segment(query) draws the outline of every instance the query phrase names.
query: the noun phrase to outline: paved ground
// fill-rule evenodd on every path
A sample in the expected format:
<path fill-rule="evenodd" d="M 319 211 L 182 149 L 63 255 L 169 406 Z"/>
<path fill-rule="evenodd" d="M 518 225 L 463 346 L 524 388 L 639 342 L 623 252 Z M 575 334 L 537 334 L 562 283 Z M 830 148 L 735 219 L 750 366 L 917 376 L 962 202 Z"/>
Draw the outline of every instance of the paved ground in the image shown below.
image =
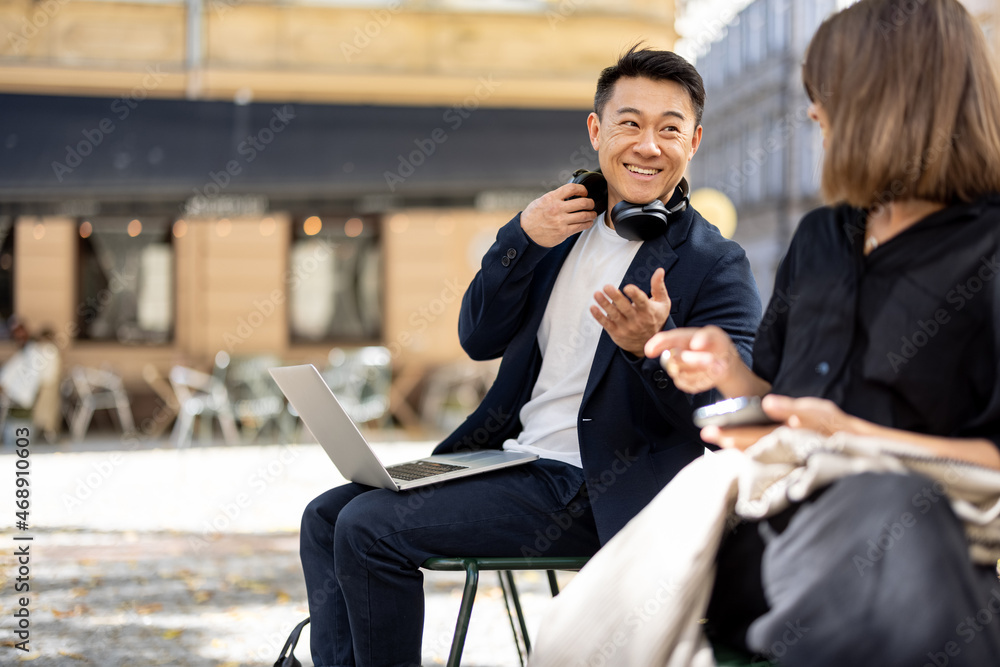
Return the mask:
<path fill-rule="evenodd" d="M 29 530 L 17 531 L 13 493 L 9 490 L 0 504 L 0 665 L 27 659 L 41 665 L 179 665 L 202 666 L 272 665 L 289 630 L 307 614 L 304 587 L 297 555 L 297 523 L 303 507 L 314 496 L 342 480 L 318 445 L 169 448 L 165 443 L 149 443 L 121 451 L 122 442 L 111 438 L 73 447 L 33 445 L 30 459 L 31 509 Z M 463 663 L 471 667 L 519 665 L 495 574 L 484 574 Z M 428 573 L 424 584 L 427 597 L 423 660 L 426 665 L 445 663 L 461 594 L 461 573 Z M 14 590 L 19 565 L 12 553 L 24 544 L 30 545 L 29 653 L 15 649 L 14 614 L 20 606 Z M 534 628 L 549 598 L 543 575 L 527 572 L 517 575 L 530 628 Z M 427 454 L 433 443 L 399 441 L 376 444 L 377 453 L 388 464 Z M 7 448 L 0 451 L 0 486 L 12 490 L 17 458 Z M 297 654 L 309 666 L 307 632 Z"/>

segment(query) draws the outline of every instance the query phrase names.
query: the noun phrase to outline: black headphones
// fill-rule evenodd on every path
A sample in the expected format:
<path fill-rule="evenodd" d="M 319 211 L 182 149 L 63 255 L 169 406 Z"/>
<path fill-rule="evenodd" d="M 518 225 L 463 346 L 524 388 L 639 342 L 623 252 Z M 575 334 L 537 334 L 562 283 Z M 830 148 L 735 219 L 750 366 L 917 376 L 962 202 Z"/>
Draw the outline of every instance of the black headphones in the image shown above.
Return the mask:
<path fill-rule="evenodd" d="M 653 239 L 664 234 L 671 216 L 686 209 L 689 202 L 690 186 L 683 176 L 677 187 L 680 193 L 680 201 L 669 209 L 658 199 L 648 204 L 636 204 L 622 200 L 612 208 L 609 217 L 615 230 L 621 237 L 633 241 L 644 241 Z M 598 215 L 607 210 L 607 184 L 602 172 L 579 169 L 573 173 L 573 177 L 569 182 L 582 184 L 587 189 L 588 195 L 595 203 L 595 210 Z"/>

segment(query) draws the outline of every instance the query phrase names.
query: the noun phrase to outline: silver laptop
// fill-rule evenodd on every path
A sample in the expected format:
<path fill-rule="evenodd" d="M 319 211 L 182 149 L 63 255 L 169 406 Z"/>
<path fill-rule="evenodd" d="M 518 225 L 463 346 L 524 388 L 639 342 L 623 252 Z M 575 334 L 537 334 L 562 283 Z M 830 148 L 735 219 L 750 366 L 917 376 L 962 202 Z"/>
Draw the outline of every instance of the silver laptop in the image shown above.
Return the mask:
<path fill-rule="evenodd" d="M 537 455 L 494 450 L 437 455 L 385 468 L 314 366 L 310 364 L 268 369 L 271 375 L 300 416 L 306 426 L 323 448 L 342 475 L 353 482 L 398 491 L 404 490 L 521 464 L 537 459 Z"/>

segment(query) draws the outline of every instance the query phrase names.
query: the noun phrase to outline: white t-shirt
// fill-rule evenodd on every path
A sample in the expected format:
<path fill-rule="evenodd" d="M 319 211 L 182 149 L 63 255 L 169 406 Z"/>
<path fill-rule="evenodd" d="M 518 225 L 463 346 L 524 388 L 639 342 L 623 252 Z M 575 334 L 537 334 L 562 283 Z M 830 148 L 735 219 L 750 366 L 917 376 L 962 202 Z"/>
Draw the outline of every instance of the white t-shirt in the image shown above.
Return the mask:
<path fill-rule="evenodd" d="M 582 232 L 561 268 L 552 291 L 537 335 L 543 361 L 529 401 L 522 408 L 519 415 L 524 428 L 517 439 L 506 440 L 503 449 L 533 453 L 542 458 L 554 459 L 582 467 L 577 428 L 578 414 L 596 350 L 603 329 L 590 312 L 590 306 L 595 304 L 594 294 L 608 284 L 618 287 L 642 242 L 625 240 L 606 225 L 603 213 L 589 229 Z"/>

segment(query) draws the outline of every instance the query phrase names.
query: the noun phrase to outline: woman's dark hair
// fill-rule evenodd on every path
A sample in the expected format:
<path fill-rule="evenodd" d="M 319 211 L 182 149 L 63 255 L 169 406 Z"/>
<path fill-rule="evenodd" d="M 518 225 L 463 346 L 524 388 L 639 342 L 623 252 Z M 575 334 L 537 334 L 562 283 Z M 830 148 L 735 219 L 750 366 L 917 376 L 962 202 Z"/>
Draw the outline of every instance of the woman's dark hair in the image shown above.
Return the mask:
<path fill-rule="evenodd" d="M 642 44 L 636 44 L 620 57 L 617 63 L 604 69 L 599 77 L 594 100 L 594 109 L 597 116 L 601 117 L 604 107 L 612 96 L 615 84 L 621 78 L 646 78 L 654 80 L 670 80 L 682 85 L 689 94 L 695 114 L 695 127 L 700 126 L 705 103 L 705 92 L 702 78 L 695 68 L 683 58 L 672 52 L 640 48 Z"/>

